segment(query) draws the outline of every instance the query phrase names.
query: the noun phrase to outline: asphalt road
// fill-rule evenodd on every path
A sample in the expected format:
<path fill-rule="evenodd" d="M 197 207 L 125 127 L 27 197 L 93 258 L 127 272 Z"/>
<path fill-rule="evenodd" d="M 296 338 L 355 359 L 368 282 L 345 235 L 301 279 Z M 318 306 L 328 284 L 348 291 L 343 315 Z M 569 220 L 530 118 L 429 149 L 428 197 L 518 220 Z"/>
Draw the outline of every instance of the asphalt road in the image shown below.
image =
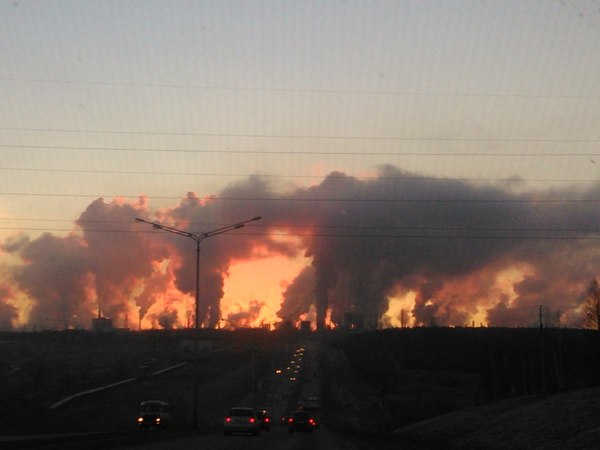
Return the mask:
<path fill-rule="evenodd" d="M 119 449 L 130 449 L 195 450 L 205 448 L 213 450 L 298 450 L 371 450 L 402 449 L 415 450 L 420 448 L 397 442 L 393 443 L 388 442 L 363 440 L 349 436 L 342 436 L 322 428 L 311 433 L 301 432 L 289 433 L 286 427 L 280 426 L 272 428 L 269 432 L 263 432 L 258 436 L 238 434 L 225 437 L 222 433 L 214 433 L 158 442 L 119 447 Z"/>
<path fill-rule="evenodd" d="M 320 377 L 317 360 L 320 349 L 317 342 L 309 342 L 304 345 L 300 344 L 288 349 L 289 353 L 285 356 L 274 357 L 270 363 L 273 370 L 258 382 L 269 388 L 260 391 L 245 392 L 238 397 L 226 396 L 221 399 L 218 394 L 209 410 L 204 412 L 206 421 L 217 426 L 198 434 L 183 434 L 177 431 L 147 430 L 144 435 L 140 435 L 140 431 L 122 435 L 109 433 L 105 436 L 84 436 L 80 438 L 56 438 L 45 441 L 33 440 L 29 442 L 12 442 L 10 448 L 78 449 L 176 449 L 180 450 L 205 448 L 214 449 L 234 449 L 239 450 L 266 449 L 289 450 L 295 449 L 326 450 L 355 450 L 420 449 L 424 448 L 401 442 L 391 442 L 380 439 L 359 437 L 334 432 L 317 418 L 321 426 L 312 433 L 304 432 L 289 433 L 287 428 L 279 419 L 301 406 L 306 399 L 313 398 L 320 399 L 319 384 Z M 264 405 L 271 410 L 273 422 L 270 432 L 262 431 L 259 436 L 239 434 L 224 436 L 218 425 L 229 406 L 255 406 Z"/>
<path fill-rule="evenodd" d="M 319 377 L 317 361 L 318 346 L 313 343 L 296 347 L 285 361 L 280 361 L 275 366 L 281 368 L 281 373 L 274 374 L 271 384 L 272 398 L 270 404 L 275 422 L 269 432 L 264 431 L 258 436 L 239 434 L 226 436 L 221 432 L 216 432 L 148 443 L 117 447 L 123 449 L 175 449 L 180 450 L 206 448 L 213 450 L 227 449 L 236 450 L 242 449 L 247 450 L 307 450 L 372 450 L 403 449 L 414 450 L 423 448 L 404 443 L 342 435 L 329 430 L 324 425 L 312 432 L 299 432 L 289 433 L 287 426 L 281 425 L 277 418 L 290 413 L 288 398 L 294 392 L 298 392 L 300 400 L 303 396 L 319 395 L 318 383 Z"/>

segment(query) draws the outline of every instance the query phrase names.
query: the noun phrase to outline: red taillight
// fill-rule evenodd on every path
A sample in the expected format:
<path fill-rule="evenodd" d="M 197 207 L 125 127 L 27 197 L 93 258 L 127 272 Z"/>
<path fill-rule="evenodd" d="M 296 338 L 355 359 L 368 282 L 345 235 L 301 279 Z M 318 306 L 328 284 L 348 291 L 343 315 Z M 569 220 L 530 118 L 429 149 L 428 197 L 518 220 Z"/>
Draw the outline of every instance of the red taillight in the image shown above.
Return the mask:
<path fill-rule="evenodd" d="M 230 417 L 226 417 L 225 420 L 227 422 L 231 422 L 231 418 Z"/>
<path fill-rule="evenodd" d="M 250 423 L 254 423 L 255 422 L 255 418 L 251 418 L 249 419 Z"/>
<path fill-rule="evenodd" d="M 266 417 L 268 418 L 265 418 L 265 422 L 268 423 L 270 422 L 270 418 Z"/>
<path fill-rule="evenodd" d="M 314 419 L 310 418 L 308 422 L 310 423 L 308 424 L 314 425 L 315 423 Z"/>
<path fill-rule="evenodd" d="M 289 423 L 293 423 L 294 421 L 294 419 L 293 418 L 289 418 L 288 422 L 289 420 Z"/>

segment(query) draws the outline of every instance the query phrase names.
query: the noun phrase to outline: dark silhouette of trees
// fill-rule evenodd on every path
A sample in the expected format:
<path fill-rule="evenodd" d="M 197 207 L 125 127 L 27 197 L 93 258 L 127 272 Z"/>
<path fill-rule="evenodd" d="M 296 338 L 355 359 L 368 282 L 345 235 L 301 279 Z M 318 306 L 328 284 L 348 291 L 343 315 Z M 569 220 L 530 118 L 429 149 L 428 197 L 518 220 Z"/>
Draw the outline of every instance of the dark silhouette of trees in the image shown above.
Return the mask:
<path fill-rule="evenodd" d="M 593 279 L 590 283 L 588 288 L 586 301 L 584 310 L 587 318 L 587 328 L 591 329 L 600 330 L 600 286 L 597 280 Z"/>

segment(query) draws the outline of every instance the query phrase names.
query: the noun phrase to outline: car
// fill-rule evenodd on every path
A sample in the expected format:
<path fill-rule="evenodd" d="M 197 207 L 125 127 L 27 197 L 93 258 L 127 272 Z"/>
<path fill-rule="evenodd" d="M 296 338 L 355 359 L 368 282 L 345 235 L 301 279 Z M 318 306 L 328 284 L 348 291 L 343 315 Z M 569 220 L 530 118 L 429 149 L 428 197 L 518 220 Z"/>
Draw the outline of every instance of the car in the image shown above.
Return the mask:
<path fill-rule="evenodd" d="M 308 413 L 315 422 L 314 428 L 317 429 L 319 428 L 319 419 L 318 421 L 319 413 L 319 409 L 317 406 L 311 405 L 304 405 L 298 409 L 301 411 L 303 411 Z"/>
<path fill-rule="evenodd" d="M 271 418 L 269 413 L 268 410 L 263 408 L 263 409 L 258 410 L 257 415 L 260 421 L 260 426 L 261 430 L 270 431 L 271 423 Z"/>
<path fill-rule="evenodd" d="M 223 423 L 223 431 L 224 435 L 229 435 L 233 433 L 250 433 L 257 436 L 260 433 L 261 421 L 254 409 L 250 407 L 233 407 L 228 412 Z"/>
<path fill-rule="evenodd" d="M 309 412 L 305 411 L 295 411 L 288 419 L 288 429 L 289 433 L 296 431 L 304 431 L 313 432 L 317 428 L 317 424 L 315 419 Z"/>
<path fill-rule="evenodd" d="M 149 400 L 141 402 L 137 422 L 139 427 L 144 429 L 153 428 L 163 428 L 167 427 L 170 419 L 169 406 L 167 402 L 160 400 Z"/>

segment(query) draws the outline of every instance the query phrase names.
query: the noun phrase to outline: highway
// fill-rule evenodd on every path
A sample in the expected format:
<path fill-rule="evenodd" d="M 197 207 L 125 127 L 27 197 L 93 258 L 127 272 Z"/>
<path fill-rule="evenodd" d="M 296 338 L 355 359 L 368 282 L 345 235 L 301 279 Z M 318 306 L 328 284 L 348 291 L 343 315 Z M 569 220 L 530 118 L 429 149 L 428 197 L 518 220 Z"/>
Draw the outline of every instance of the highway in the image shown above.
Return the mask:
<path fill-rule="evenodd" d="M 139 443 L 134 446 L 117 447 L 121 449 L 129 449 L 194 450 L 203 448 L 217 450 L 237 450 L 241 449 L 250 450 L 334 450 L 367 450 L 399 448 L 397 443 L 393 443 L 378 441 L 367 441 L 337 434 L 322 428 L 311 433 L 305 432 L 297 432 L 290 434 L 285 426 L 276 426 L 269 432 L 263 432 L 259 436 L 241 435 L 226 436 L 217 432 L 208 434 L 144 444 Z M 402 444 L 401 449 L 416 449 L 419 447 L 413 447 Z"/>
<path fill-rule="evenodd" d="M 226 382 L 219 384 L 207 384 L 207 388 L 211 387 L 215 398 L 209 398 L 207 389 L 203 390 L 201 410 L 203 427 L 196 432 L 181 426 L 179 419 L 188 419 L 187 411 L 172 410 L 172 418 L 178 420 L 167 430 L 107 430 L 102 433 L 83 433 L 79 435 L 34 436 L 6 440 L 0 444 L 1 448 L 33 448 L 53 450 L 82 449 L 196 449 L 200 448 L 221 449 L 294 449 L 361 450 L 397 448 L 414 449 L 423 448 L 397 442 L 391 443 L 382 439 L 359 437 L 342 433 L 328 428 L 327 423 L 322 423 L 318 410 L 321 399 L 318 357 L 320 350 L 320 343 L 314 339 L 304 343 L 289 344 L 284 352 L 273 352 L 265 364 L 271 368 L 268 372 L 256 370 L 254 356 L 250 365 L 252 370 L 240 366 L 241 374 L 245 373 L 247 377 L 219 375 Z M 259 436 L 237 434 L 230 436 L 223 435 L 220 425 L 228 409 L 234 406 L 266 407 L 271 412 L 272 424 L 270 431 L 263 430 Z M 175 383 L 187 382 L 190 373 L 174 371 L 169 378 L 144 381 L 143 385 L 129 384 L 123 386 L 118 397 L 133 395 L 133 390 L 150 384 L 156 397 L 168 397 L 168 387 Z M 289 433 L 286 424 L 280 420 L 303 406 L 310 407 L 320 426 L 311 433 L 305 432 Z M 92 409 L 104 411 L 115 405 L 110 396 L 90 398 Z M 67 408 L 84 407 L 90 402 L 75 402 L 74 406 L 68 403 Z M 67 409 L 66 413 L 75 414 Z"/>
<path fill-rule="evenodd" d="M 285 360 L 274 362 L 269 399 L 266 404 L 272 412 L 274 423 L 269 432 L 263 430 L 259 436 L 240 434 L 225 436 L 220 430 L 198 435 L 148 443 L 138 443 L 134 446 L 123 446 L 118 449 L 175 449 L 180 450 L 206 448 L 221 450 L 231 449 L 260 450 L 270 449 L 277 450 L 337 450 L 376 450 L 397 449 L 400 443 L 371 438 L 361 438 L 340 434 L 327 429 L 327 425 L 322 425 L 311 433 L 307 432 L 299 432 L 289 433 L 288 428 L 279 420 L 281 416 L 287 416 L 306 398 L 320 398 L 317 356 L 319 351 L 318 343 L 314 341 L 305 344 L 299 344 Z M 421 449 L 423 448 L 402 443 L 402 449 Z"/>

